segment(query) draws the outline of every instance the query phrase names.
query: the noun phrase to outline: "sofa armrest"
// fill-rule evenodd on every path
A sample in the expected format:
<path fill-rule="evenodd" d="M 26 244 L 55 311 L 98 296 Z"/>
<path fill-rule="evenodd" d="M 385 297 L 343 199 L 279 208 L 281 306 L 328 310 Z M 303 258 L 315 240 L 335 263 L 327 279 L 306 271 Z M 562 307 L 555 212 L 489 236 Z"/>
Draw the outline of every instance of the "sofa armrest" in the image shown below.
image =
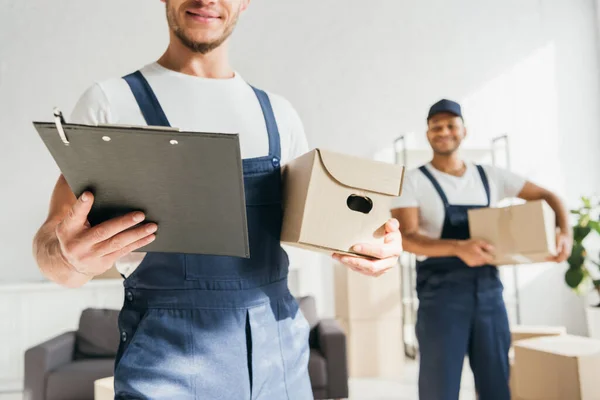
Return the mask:
<path fill-rule="evenodd" d="M 25 353 L 24 360 L 24 400 L 45 400 L 45 384 L 48 373 L 55 369 L 72 361 L 74 357 L 76 334 L 72 331 L 62 334 L 40 344 L 28 349 Z"/>
<path fill-rule="evenodd" d="M 337 321 L 333 319 L 322 319 L 315 328 L 318 339 L 318 346 L 320 351 L 326 359 L 328 383 L 328 396 L 331 398 L 348 398 L 348 373 L 346 343 L 346 335 Z"/>

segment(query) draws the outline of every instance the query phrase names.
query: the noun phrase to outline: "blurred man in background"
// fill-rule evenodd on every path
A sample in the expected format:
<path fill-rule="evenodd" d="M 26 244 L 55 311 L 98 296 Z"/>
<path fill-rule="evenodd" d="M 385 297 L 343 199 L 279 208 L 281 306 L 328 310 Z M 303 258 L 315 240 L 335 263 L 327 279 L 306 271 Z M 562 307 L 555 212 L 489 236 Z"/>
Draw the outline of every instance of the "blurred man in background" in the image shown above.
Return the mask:
<path fill-rule="evenodd" d="M 524 178 L 501 168 L 478 165 L 462 160 L 457 152 L 467 133 L 459 103 L 444 99 L 431 106 L 427 119 L 427 137 L 433 151 L 433 159 L 427 164 L 407 173 L 402 196 L 398 198 L 392 213 L 400 222 L 404 249 L 417 255 L 417 290 L 419 301 L 416 331 L 420 352 L 419 393 L 421 400 L 458 400 L 464 356 L 468 355 L 480 400 L 510 400 L 508 355 L 511 339 L 507 314 L 502 294 L 503 290 L 497 267 L 492 265 L 494 248 L 487 242 L 470 238 L 467 211 L 471 209 L 493 206 L 503 199 L 518 197 L 525 200 L 545 200 L 556 213 L 557 237 L 557 255 L 549 261 L 564 262 L 571 251 L 572 237 L 565 206 L 557 195 L 528 181 Z"/>

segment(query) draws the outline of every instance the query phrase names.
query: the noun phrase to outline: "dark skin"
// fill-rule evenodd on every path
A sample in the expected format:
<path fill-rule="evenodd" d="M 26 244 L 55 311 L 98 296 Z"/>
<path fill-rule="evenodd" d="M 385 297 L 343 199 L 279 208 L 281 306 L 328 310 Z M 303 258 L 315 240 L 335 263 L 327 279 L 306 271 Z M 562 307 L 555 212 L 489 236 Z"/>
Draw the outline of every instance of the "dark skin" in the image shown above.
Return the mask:
<path fill-rule="evenodd" d="M 478 239 L 459 240 L 433 239 L 419 233 L 419 208 L 399 208 L 392 210 L 392 214 L 400 223 L 404 249 L 409 252 L 430 257 L 458 257 L 471 267 L 481 266 L 492 262 L 494 249 L 490 244 Z M 441 113 L 436 115 L 428 121 L 427 137 L 434 154 L 431 162 L 434 167 L 442 172 L 456 176 L 462 176 L 465 172 L 465 163 L 456 153 L 467 134 L 462 118 L 449 113 Z M 556 215 L 557 232 L 556 236 L 557 254 L 548 258 L 548 261 L 560 263 L 566 260 L 570 254 L 573 240 L 568 218 L 568 212 L 562 200 L 554 193 L 531 182 L 527 181 L 518 195 L 521 199 L 529 201 L 540 200 L 545 200 L 554 211 Z"/>

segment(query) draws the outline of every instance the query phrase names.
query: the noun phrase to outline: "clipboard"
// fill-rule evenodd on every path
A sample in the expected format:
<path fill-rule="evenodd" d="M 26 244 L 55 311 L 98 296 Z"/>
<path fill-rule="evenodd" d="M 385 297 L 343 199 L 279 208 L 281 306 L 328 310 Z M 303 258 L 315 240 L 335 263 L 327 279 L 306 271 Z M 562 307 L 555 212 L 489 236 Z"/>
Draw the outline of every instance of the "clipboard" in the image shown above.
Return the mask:
<path fill-rule="evenodd" d="M 87 125 L 66 123 L 60 111 L 54 110 L 54 122 L 33 122 L 35 128 L 77 198 L 87 189 L 96 196 L 88 220 L 92 226 L 132 211 L 143 211 L 147 219 L 141 223 L 154 222 L 158 225 L 155 241 L 136 251 L 215 255 L 250 258 L 242 161 L 238 134 L 188 132 L 166 127 L 115 125 Z"/>

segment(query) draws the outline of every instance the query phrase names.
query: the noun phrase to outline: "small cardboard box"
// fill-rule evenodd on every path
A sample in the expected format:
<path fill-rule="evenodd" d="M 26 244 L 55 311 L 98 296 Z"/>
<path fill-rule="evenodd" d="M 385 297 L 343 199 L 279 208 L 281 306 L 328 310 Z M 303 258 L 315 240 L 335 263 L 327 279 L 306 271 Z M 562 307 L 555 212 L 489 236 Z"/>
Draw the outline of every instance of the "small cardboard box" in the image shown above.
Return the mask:
<path fill-rule="evenodd" d="M 535 326 L 519 325 L 515 325 L 510 327 L 511 334 L 511 338 L 513 345 L 520 340 L 528 339 L 538 337 L 553 336 L 566 335 L 567 333 L 566 327 L 562 326 Z"/>
<path fill-rule="evenodd" d="M 540 262 L 545 262 L 548 257 L 556 254 L 556 225 L 554 212 L 544 200 L 526 202 L 527 203 L 498 208 L 486 208 L 469 210 L 468 214 L 470 234 L 472 238 L 478 238 L 486 241 L 495 247 L 495 265 L 526 264 Z"/>
<path fill-rule="evenodd" d="M 405 357 L 402 330 L 401 318 L 387 318 L 383 319 L 337 319 L 346 334 L 346 341 L 348 356 L 348 366 L 350 378 L 386 378 L 397 379 L 402 377 Z"/>
<path fill-rule="evenodd" d="M 520 398 L 531 400 L 600 400 L 600 387 L 598 383 L 598 371 L 600 371 L 600 341 L 588 338 L 569 335 L 560 335 L 534 338 L 522 340 L 515 344 L 515 354 L 516 378 L 515 382 L 516 392 Z"/>
<path fill-rule="evenodd" d="M 384 224 L 391 218 L 391 204 L 394 197 L 400 196 L 404 177 L 404 167 L 323 150 L 315 149 L 289 162 L 283 169 L 284 216 L 281 239 L 284 244 L 330 253 L 336 252 L 353 254 L 350 247 L 359 243 L 381 243 L 385 234 Z"/>
<path fill-rule="evenodd" d="M 339 264 L 334 266 L 335 313 L 336 318 L 344 319 L 396 318 L 401 319 L 402 313 L 400 275 L 400 268 L 393 268 L 381 277 L 375 278 L 363 275 L 351 270 L 345 266 Z"/>

